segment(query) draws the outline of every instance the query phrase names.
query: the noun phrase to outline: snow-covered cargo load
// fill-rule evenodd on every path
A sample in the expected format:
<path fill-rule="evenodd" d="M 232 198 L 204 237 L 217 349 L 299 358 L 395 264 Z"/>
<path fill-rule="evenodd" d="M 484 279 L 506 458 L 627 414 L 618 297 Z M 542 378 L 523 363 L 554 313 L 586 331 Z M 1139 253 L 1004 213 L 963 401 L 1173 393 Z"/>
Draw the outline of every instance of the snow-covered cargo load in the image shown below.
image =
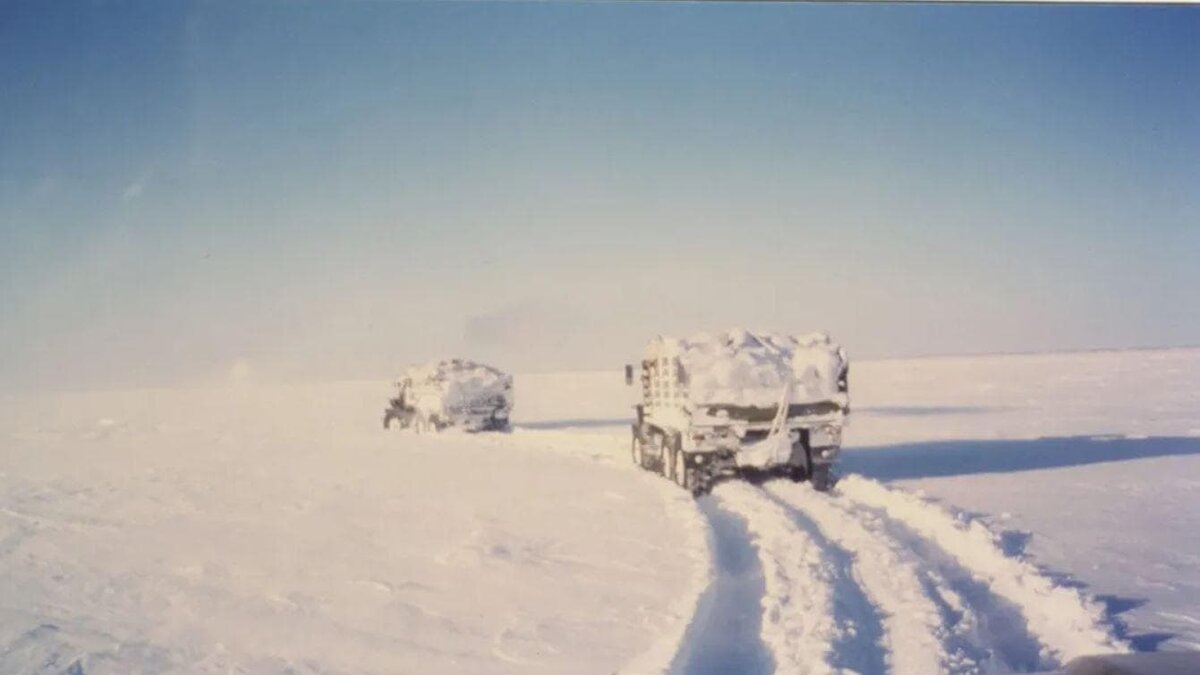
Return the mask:
<path fill-rule="evenodd" d="M 810 479 L 819 490 L 830 485 L 830 468 L 840 452 L 842 430 L 849 414 L 848 363 L 844 350 L 825 333 L 791 336 L 736 329 L 721 333 L 703 333 L 686 338 L 658 337 L 648 343 L 640 367 L 641 400 L 632 432 L 633 460 L 645 468 L 654 469 L 696 493 L 706 490 L 715 476 L 749 470 L 768 471 L 786 474 L 797 480 Z M 626 367 L 627 384 L 634 383 L 634 366 Z"/>
<path fill-rule="evenodd" d="M 403 372 L 396 382 L 398 393 L 385 411 L 383 424 L 387 429 L 394 419 L 400 428 L 412 428 L 418 432 L 437 431 L 448 428 L 455 428 L 471 432 L 508 429 L 513 402 L 512 377 L 496 368 L 464 359 L 450 359 L 412 367 Z"/>

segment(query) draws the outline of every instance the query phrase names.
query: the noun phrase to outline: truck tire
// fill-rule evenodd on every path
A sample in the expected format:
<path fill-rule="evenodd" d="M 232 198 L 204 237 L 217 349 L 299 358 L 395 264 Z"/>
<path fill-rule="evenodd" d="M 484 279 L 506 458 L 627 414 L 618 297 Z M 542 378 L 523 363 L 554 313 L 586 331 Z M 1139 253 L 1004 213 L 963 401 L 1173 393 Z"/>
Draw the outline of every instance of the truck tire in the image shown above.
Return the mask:
<path fill-rule="evenodd" d="M 653 431 L 648 434 L 650 442 L 642 444 L 641 461 L 641 467 L 648 471 L 653 471 L 659 468 L 657 465 L 658 458 L 647 452 L 647 446 L 650 445 L 661 449 L 662 436 L 661 432 Z"/>
<path fill-rule="evenodd" d="M 439 426 L 435 418 L 418 414 L 414 418 L 412 424 L 415 433 L 420 434 L 426 434 L 435 433 L 440 430 Z"/>
<path fill-rule="evenodd" d="M 674 441 L 674 436 L 665 436 L 661 437 L 662 444 L 660 454 L 660 470 L 662 475 L 668 480 L 672 482 L 676 482 L 676 458 L 682 454 Z"/>
<path fill-rule="evenodd" d="M 709 493 L 711 489 L 713 478 L 707 465 L 699 465 L 694 462 L 689 462 L 690 456 L 681 449 L 676 453 L 675 468 L 675 483 L 687 491 L 694 497 L 699 497 Z"/>
<path fill-rule="evenodd" d="M 676 452 L 673 462 L 673 480 L 682 488 L 689 490 L 695 482 L 694 467 L 690 468 L 687 465 L 687 454 L 681 450 Z"/>
<path fill-rule="evenodd" d="M 821 492 L 828 491 L 833 484 L 830 464 L 814 464 L 810 480 L 814 489 Z"/>
<path fill-rule="evenodd" d="M 689 490 L 693 497 L 699 497 L 708 494 L 711 490 L 714 477 L 707 467 L 701 467 L 697 466 L 688 470 L 688 475 L 686 488 Z"/>
<path fill-rule="evenodd" d="M 634 459 L 634 463 L 644 470 L 651 470 L 655 468 L 655 459 L 647 454 L 646 449 L 647 444 L 645 441 L 645 436 L 635 432 L 633 444 Z"/>

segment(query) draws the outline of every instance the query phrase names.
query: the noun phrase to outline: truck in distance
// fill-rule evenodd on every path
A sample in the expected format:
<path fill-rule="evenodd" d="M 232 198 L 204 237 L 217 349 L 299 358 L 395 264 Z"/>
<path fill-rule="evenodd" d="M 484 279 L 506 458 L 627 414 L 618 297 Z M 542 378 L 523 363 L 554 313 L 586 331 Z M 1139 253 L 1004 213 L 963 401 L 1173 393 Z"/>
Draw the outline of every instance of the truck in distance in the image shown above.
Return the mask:
<path fill-rule="evenodd" d="M 396 381 L 397 396 L 391 399 L 383 417 L 384 428 L 389 428 L 394 421 L 400 429 L 410 428 L 419 433 L 435 432 L 451 428 L 470 432 L 507 430 L 513 403 L 512 376 L 490 366 L 463 359 L 450 359 L 407 368 Z"/>

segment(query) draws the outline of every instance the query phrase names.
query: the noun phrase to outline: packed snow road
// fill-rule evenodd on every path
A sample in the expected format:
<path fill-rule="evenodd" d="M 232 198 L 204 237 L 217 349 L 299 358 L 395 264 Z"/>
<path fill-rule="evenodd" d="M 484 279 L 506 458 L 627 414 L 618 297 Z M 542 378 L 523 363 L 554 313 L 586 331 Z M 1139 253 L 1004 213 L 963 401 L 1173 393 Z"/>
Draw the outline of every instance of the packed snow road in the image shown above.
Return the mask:
<path fill-rule="evenodd" d="M 723 483 L 700 502 L 714 527 L 718 547 L 743 546 L 755 550 L 758 570 L 720 569 L 714 587 L 728 596 L 711 600 L 710 612 L 735 614 L 744 619 L 755 610 L 735 596 L 755 587 L 743 583 L 740 589 L 721 575 L 761 575 L 763 583 L 749 595 L 758 595 L 757 637 L 770 662 L 742 644 L 732 646 L 734 652 L 675 662 L 676 673 L 734 672 L 836 673 L 843 672 L 912 674 L 943 673 L 1018 672 L 1057 668 L 1075 656 L 1129 651 L 1113 634 L 1102 606 L 1078 591 L 1055 584 L 1028 563 L 1005 555 L 997 537 L 978 522 L 962 519 L 932 503 L 863 478 L 849 476 L 830 494 L 819 494 L 806 485 L 777 480 L 760 487 L 738 482 Z M 707 643 L 739 617 L 697 615 L 698 624 L 681 646 L 681 655 L 695 654 Z M 732 516 L 744 522 L 740 529 L 721 523 Z"/>

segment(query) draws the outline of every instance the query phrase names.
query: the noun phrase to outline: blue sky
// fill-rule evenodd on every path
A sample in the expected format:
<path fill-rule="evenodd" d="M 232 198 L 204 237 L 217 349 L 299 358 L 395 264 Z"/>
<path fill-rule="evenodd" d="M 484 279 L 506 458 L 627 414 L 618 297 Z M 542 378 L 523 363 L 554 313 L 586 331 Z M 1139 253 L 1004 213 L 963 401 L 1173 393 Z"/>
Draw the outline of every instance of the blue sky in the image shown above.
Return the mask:
<path fill-rule="evenodd" d="M 0 390 L 177 383 L 218 376 L 240 361 L 265 377 L 383 377 L 409 362 L 446 355 L 476 356 L 516 370 L 619 367 L 652 335 L 745 325 L 788 331 L 830 330 L 858 357 L 1200 344 L 1200 7 L 733 4 L 8 2 L 0 11 Z"/>

